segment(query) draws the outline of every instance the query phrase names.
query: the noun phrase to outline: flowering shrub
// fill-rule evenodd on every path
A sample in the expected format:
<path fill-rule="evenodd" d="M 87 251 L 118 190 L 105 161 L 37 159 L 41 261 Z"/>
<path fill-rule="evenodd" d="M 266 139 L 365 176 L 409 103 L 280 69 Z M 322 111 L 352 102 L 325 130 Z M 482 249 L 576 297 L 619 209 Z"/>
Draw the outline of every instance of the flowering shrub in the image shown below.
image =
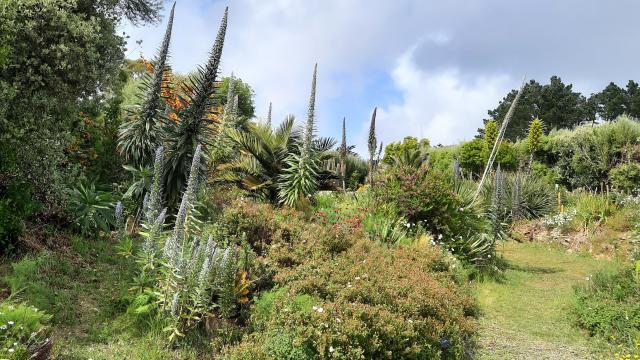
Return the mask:
<path fill-rule="evenodd" d="M 555 229 L 564 230 L 568 229 L 570 225 L 576 216 L 577 212 L 575 208 L 569 210 L 552 216 L 545 216 L 543 219 L 543 224 L 548 228 Z"/>
<path fill-rule="evenodd" d="M 640 276 L 633 267 L 629 266 L 613 273 L 598 272 L 588 279 L 587 283 L 574 289 L 577 297 L 576 310 L 579 325 L 589 331 L 591 335 L 602 337 L 623 348 L 630 349 L 635 348 L 635 342 L 640 336 L 640 294 Z"/>
<path fill-rule="evenodd" d="M 47 337 L 51 330 L 46 326 L 51 317 L 35 308 L 19 304 L 13 304 L 6 302 L 0 303 L 0 358 L 5 359 L 27 359 L 43 345 L 48 341 Z"/>
<path fill-rule="evenodd" d="M 459 283 L 457 274 L 440 252 L 427 247 L 413 248 L 389 248 L 370 242 L 359 242 L 335 259 L 314 259 L 297 268 L 282 272 L 277 276 L 278 290 L 263 295 L 256 303 L 252 319 L 256 332 L 228 352 L 227 359 L 309 359 L 324 358 L 347 359 L 408 359 L 423 358 L 460 359 L 468 356 L 475 327 L 473 317 L 478 311 L 469 289 Z"/>

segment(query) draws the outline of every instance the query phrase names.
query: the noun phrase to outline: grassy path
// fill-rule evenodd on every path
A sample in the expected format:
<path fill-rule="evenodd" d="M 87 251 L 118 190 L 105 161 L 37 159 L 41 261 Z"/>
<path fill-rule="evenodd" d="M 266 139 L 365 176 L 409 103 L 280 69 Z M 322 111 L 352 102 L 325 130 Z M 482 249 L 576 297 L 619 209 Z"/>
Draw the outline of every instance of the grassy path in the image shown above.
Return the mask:
<path fill-rule="evenodd" d="M 477 292 L 483 315 L 480 321 L 481 329 L 479 359 L 585 359 L 600 358 L 596 354 L 601 347 L 583 332 L 573 326 L 571 312 L 573 304 L 573 285 L 586 280 L 586 277 L 598 269 L 616 266 L 612 261 L 597 260 L 587 255 L 574 254 L 542 244 L 523 244 L 508 242 L 499 249 L 512 266 L 506 272 L 504 281 L 486 281 L 478 284 Z"/>

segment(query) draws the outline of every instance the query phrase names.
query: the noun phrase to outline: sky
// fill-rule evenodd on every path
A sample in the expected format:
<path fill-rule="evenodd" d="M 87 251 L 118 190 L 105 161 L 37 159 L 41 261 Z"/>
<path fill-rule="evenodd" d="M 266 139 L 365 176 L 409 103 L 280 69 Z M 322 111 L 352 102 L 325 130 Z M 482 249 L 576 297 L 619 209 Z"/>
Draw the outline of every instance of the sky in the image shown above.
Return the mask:
<path fill-rule="evenodd" d="M 314 63 L 318 63 L 316 118 L 318 135 L 340 138 L 342 117 L 346 118 L 348 142 L 355 145 L 358 153 L 365 154 L 370 118 L 374 107 L 378 107 L 376 123 L 378 140 L 388 144 L 408 136 L 426 137 L 434 144 L 455 144 L 473 137 L 487 115 L 510 90 L 519 87 L 523 77 L 545 83 L 554 74 L 586 95 L 599 91 L 612 81 L 624 86 L 629 79 L 640 80 L 640 24 L 637 20 L 640 2 L 633 0 L 602 1 L 598 0 L 447 0 L 241 0 L 225 1 L 203 0 L 177 0 L 171 47 L 170 65 L 178 72 L 187 73 L 205 63 L 214 41 L 225 6 L 229 6 L 229 20 L 222 58 L 222 75 L 233 74 L 254 87 L 257 118 L 266 117 L 269 102 L 273 102 L 273 123 L 293 113 L 301 124 L 305 121 Z M 150 60 L 161 43 L 167 16 L 158 25 L 137 28 L 124 23 L 121 29 L 129 35 L 128 57 L 135 58 L 142 54 Z M 166 2 L 164 14 L 168 14 L 172 2 Z M 141 47 L 134 43 L 143 39 Z"/>

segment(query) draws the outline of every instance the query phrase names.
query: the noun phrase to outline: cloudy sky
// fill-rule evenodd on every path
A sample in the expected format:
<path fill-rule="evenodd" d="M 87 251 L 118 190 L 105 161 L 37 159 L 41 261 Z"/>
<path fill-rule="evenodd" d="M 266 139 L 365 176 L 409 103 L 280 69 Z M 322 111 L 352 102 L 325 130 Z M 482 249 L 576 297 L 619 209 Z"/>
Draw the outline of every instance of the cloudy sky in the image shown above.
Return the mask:
<path fill-rule="evenodd" d="M 432 143 L 453 144 L 472 137 L 486 115 L 510 89 L 518 88 L 523 75 L 545 83 L 554 73 L 586 95 L 598 91 L 611 81 L 624 85 L 630 79 L 640 80 L 640 48 L 639 1 L 559 0 L 516 1 L 510 0 L 250 0 L 216 1 L 210 0 L 177 0 L 171 51 L 171 65 L 175 70 L 186 73 L 205 62 L 215 37 L 224 6 L 229 6 L 230 16 L 223 56 L 223 75 L 233 73 L 251 85 L 255 91 L 256 116 L 266 116 L 269 101 L 273 102 L 274 122 L 293 112 L 301 122 L 305 117 L 313 65 L 316 61 L 319 67 L 317 107 L 318 130 L 321 135 L 339 137 L 341 119 L 346 116 L 349 142 L 357 145 L 358 152 L 365 153 L 368 124 L 373 107 L 378 106 L 378 138 L 387 144 L 408 135 L 428 137 Z M 156 26 L 140 28 L 124 25 L 123 30 L 130 36 L 129 57 L 136 58 L 141 51 L 147 59 L 152 57 L 161 40 L 166 20 Z M 143 39 L 142 47 L 134 42 Z"/>

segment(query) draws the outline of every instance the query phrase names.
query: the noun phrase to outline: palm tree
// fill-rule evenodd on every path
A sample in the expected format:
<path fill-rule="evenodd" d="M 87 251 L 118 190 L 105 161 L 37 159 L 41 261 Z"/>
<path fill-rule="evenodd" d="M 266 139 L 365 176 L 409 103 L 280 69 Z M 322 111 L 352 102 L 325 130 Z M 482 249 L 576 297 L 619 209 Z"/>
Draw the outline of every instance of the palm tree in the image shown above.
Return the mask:
<path fill-rule="evenodd" d="M 231 162 L 217 167 L 223 174 L 223 179 L 238 183 L 241 187 L 262 199 L 267 200 L 275 204 L 278 198 L 278 179 L 286 166 L 285 161 L 290 155 L 297 150 L 301 135 L 299 130 L 294 128 L 294 117 L 290 114 L 275 130 L 268 124 L 251 122 L 246 131 L 233 129 L 228 132 L 229 138 L 239 150 L 239 156 Z"/>

